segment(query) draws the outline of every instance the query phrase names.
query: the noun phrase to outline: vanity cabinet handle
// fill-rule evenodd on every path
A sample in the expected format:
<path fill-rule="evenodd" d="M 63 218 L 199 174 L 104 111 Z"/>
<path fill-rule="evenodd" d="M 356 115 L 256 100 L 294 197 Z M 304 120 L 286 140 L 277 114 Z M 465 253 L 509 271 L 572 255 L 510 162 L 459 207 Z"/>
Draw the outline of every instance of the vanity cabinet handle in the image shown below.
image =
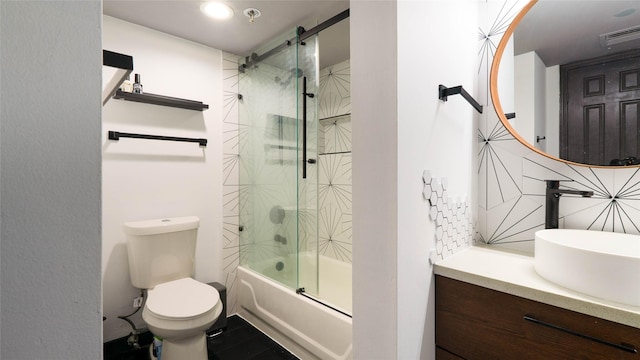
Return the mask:
<path fill-rule="evenodd" d="M 525 315 L 523 320 L 551 328 L 576 336 L 596 342 L 602 344 L 621 350 L 631 353 L 636 354 L 639 352 L 634 345 L 622 343 L 618 344 L 584 334 L 553 324 L 539 320 L 534 317 L 530 315 Z"/>

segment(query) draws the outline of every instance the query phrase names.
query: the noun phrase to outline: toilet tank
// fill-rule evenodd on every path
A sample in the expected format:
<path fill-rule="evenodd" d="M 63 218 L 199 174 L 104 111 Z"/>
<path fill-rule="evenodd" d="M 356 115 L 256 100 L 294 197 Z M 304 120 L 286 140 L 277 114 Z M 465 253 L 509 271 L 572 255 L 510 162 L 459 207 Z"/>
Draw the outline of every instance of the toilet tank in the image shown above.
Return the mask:
<path fill-rule="evenodd" d="M 158 219 L 124 223 L 123 229 L 127 237 L 127 247 L 131 284 L 137 288 L 144 289 L 152 288 L 158 284 L 187 277 L 193 277 L 195 270 L 195 256 L 197 233 L 199 225 L 199 218 L 195 216 Z"/>

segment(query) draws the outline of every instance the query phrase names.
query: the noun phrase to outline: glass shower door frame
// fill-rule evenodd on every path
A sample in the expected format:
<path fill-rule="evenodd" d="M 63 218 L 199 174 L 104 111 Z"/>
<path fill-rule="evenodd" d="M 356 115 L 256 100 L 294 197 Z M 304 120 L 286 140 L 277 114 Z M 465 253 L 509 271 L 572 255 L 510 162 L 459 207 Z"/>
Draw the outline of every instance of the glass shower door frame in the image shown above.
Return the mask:
<path fill-rule="evenodd" d="M 310 294 L 318 294 L 318 228 L 317 223 L 318 201 L 318 174 L 315 164 L 318 146 L 317 94 L 318 84 L 317 42 L 315 37 L 299 42 L 299 32 L 297 28 L 264 46 L 263 56 L 253 55 L 240 64 L 239 91 L 242 95 L 239 122 L 245 136 L 240 138 L 240 192 L 243 199 L 239 212 L 242 229 L 240 233 L 240 263 L 292 289 L 304 288 Z M 306 102 L 306 121 L 303 121 L 303 103 Z M 306 81 L 307 91 L 302 91 Z M 306 136 L 306 148 L 302 143 Z"/>

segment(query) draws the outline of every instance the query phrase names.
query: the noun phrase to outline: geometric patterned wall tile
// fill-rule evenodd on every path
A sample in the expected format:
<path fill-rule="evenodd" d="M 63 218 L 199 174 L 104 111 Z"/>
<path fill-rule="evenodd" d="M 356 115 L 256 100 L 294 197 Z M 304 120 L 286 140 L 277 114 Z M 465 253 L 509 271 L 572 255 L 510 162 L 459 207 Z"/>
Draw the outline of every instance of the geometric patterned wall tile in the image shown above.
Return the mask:
<path fill-rule="evenodd" d="M 318 167 L 319 232 L 318 247 L 320 254 L 348 263 L 352 263 L 352 178 L 351 171 L 352 167 L 351 144 L 350 61 L 349 60 L 327 67 L 320 71 L 318 106 L 319 120 L 319 142 L 320 140 Z"/>
<path fill-rule="evenodd" d="M 346 114 L 320 120 L 321 130 L 323 137 L 323 143 L 324 147 L 321 151 L 321 153 L 334 153 L 351 152 L 351 118 L 350 114 Z"/>
<path fill-rule="evenodd" d="M 350 61 L 347 60 L 342 62 L 325 68 L 320 71 L 319 88 L 319 94 L 320 94 L 318 107 L 319 117 L 321 119 L 329 118 L 351 113 L 350 88 Z"/>
<path fill-rule="evenodd" d="M 481 241 L 486 244 L 513 244 L 532 240 L 531 234 L 535 231 L 544 228 L 544 206 L 533 200 L 528 196 L 522 196 L 506 202 L 492 209 L 487 217 L 486 224 L 484 231 L 480 236 Z"/>
<path fill-rule="evenodd" d="M 351 197 L 352 193 L 351 164 L 352 166 L 351 153 L 346 154 L 328 154 L 320 157 L 319 166 L 320 170 L 319 179 L 319 207 L 322 208 L 329 205 L 333 205 L 345 213 L 351 213 L 352 203 Z"/>
<path fill-rule="evenodd" d="M 331 204 L 325 207 L 320 207 L 319 220 L 319 250 L 320 254 L 336 259 L 343 262 L 352 263 L 352 258 L 351 226 L 349 222 L 345 222 L 346 215 L 351 215 L 343 213 L 336 205 Z"/>
<path fill-rule="evenodd" d="M 504 147 L 494 146 L 496 140 L 486 139 L 482 145 L 480 153 L 478 173 L 482 179 L 484 187 L 481 196 L 479 196 L 479 204 L 488 210 L 505 202 L 522 196 L 522 162 L 521 158 Z M 516 145 L 517 141 L 513 140 L 508 142 L 511 145 Z M 502 141 L 503 146 L 508 141 Z"/>
<path fill-rule="evenodd" d="M 544 228 L 545 180 L 564 180 L 561 184 L 562 188 L 593 191 L 594 195 L 588 198 L 563 194 L 560 201 L 560 227 L 640 234 L 640 168 L 596 168 L 569 165 L 537 154 L 515 140 L 499 121 L 489 100 L 485 113 L 480 117 L 478 135 L 480 145 L 478 155 L 478 174 L 479 178 L 478 197 L 478 241 L 485 244 L 513 247 L 533 252 L 534 231 Z M 527 1 L 523 0 L 490 0 L 480 8 L 486 13 L 486 23 L 481 19 L 479 64 L 479 80 L 482 90 L 485 86 L 488 95 L 490 61 L 486 56 L 493 55 L 502 35 L 514 17 Z"/>
<path fill-rule="evenodd" d="M 222 251 L 224 280 L 224 284 L 227 289 L 227 313 L 232 314 L 236 312 L 237 291 L 236 273 L 240 255 L 239 244 L 239 212 L 241 199 L 239 181 L 239 138 L 244 131 L 240 131 L 241 127 L 238 122 L 238 82 L 239 77 L 238 70 L 238 56 L 223 52 L 223 178 L 223 247 Z"/>
<path fill-rule="evenodd" d="M 478 75 L 479 89 L 478 100 L 481 104 L 486 105 L 490 104 L 489 77 L 490 69 L 492 64 L 494 55 L 502 36 L 520 10 L 529 0 L 486 0 L 479 8 L 479 29 L 478 36 L 479 40 L 478 63 Z"/>

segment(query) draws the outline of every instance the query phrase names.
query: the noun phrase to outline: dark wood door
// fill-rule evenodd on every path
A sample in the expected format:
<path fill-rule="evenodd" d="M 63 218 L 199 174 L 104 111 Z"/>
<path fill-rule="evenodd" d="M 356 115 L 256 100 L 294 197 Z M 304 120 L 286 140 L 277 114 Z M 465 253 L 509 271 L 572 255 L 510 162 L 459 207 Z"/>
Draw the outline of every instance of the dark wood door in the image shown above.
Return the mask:
<path fill-rule="evenodd" d="M 633 51 L 582 61 L 561 66 L 561 90 L 560 157 L 567 160 L 593 165 L 615 165 L 612 161 L 631 162 L 640 156 L 640 51 Z"/>

